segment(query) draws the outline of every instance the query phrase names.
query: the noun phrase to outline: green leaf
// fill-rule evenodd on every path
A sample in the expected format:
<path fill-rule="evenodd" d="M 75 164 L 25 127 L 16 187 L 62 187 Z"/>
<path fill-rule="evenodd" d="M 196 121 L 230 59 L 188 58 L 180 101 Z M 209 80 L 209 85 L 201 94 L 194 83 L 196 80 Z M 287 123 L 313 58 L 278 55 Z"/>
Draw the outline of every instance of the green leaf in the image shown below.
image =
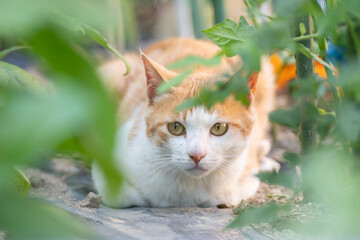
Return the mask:
<path fill-rule="evenodd" d="M 129 74 L 131 70 L 131 66 L 130 65 L 124 56 L 111 45 L 98 31 L 85 24 L 82 25 L 82 26 L 86 34 L 99 44 L 112 52 L 123 61 L 126 67 L 126 71 L 124 74 L 124 75 L 128 75 Z"/>
<path fill-rule="evenodd" d="M 358 107 L 356 104 L 349 102 L 345 102 L 339 110 L 339 124 L 338 126 L 342 132 L 342 133 L 346 138 L 347 139 L 351 141 L 356 141 L 360 136 L 360 112 Z"/>
<path fill-rule="evenodd" d="M 278 110 L 271 113 L 269 117 L 271 122 L 281 124 L 285 126 L 291 127 L 291 128 L 295 129 L 299 126 L 300 120 L 299 112 L 295 109 L 292 109 L 288 110 Z"/>
<path fill-rule="evenodd" d="M 63 85 L 63 91 L 59 91 L 51 96 L 37 96 L 17 94 L 7 99 L 6 103 L 1 112 L 0 119 L 0 164 L 28 164 L 33 160 L 35 160 L 40 153 L 45 154 L 54 149 L 56 145 L 76 132 L 80 132 L 88 123 L 88 119 L 94 118 L 93 113 L 89 108 L 87 104 L 91 103 L 91 96 L 84 96 L 84 92 L 80 89 L 66 89 Z"/>
<path fill-rule="evenodd" d="M 274 203 L 270 203 L 270 204 L 258 207 L 250 207 L 248 208 L 239 215 L 234 221 L 230 223 L 229 227 L 232 228 L 243 227 L 252 224 L 254 224 L 266 222 L 270 222 L 277 219 L 280 211 L 285 211 L 291 208 L 287 205 L 278 205 Z"/>
<path fill-rule="evenodd" d="M 306 34 L 307 30 L 304 24 L 305 23 L 300 23 L 299 26 L 300 35 L 302 36 Z"/>
<path fill-rule="evenodd" d="M 319 7 L 317 5 L 316 1 L 302 0 L 291 1 L 287 0 L 278 0 L 273 2 L 273 9 L 275 13 L 276 16 L 282 17 L 288 19 L 294 18 L 296 16 L 307 14 L 309 14 L 310 9 L 311 10 L 316 10 L 321 11 Z"/>
<path fill-rule="evenodd" d="M 43 201 L 28 199 L 6 192 L 0 191 L 0 225 L 2 230 L 6 230 L 8 237 L 12 239 L 97 239 L 98 236 L 88 227 L 84 223 L 81 219 L 70 214 L 64 210 L 49 204 Z"/>
<path fill-rule="evenodd" d="M 290 163 L 291 167 L 296 167 L 294 166 L 300 165 L 301 161 L 300 163 L 300 156 L 297 154 L 289 152 L 285 152 L 283 155 L 283 158 Z"/>
<path fill-rule="evenodd" d="M 239 25 L 237 25 L 234 21 L 227 19 L 223 22 L 218 24 L 211 28 L 203 31 L 201 31 L 223 50 L 228 57 L 235 55 L 234 49 L 236 49 L 239 44 L 244 43 L 255 30 L 253 26 L 252 28 L 246 21 L 245 18 L 241 17 Z"/>
<path fill-rule="evenodd" d="M 17 167 L 7 166 L 9 167 L 5 167 L 5 170 L 0 178 L 1 182 L 1 189 L 4 190 L 24 196 L 27 196 L 28 193 L 30 188 L 30 182 L 23 172 L 18 168 Z"/>
<path fill-rule="evenodd" d="M 190 69 L 186 70 L 176 76 L 168 81 L 164 81 L 157 89 L 157 92 L 160 94 L 162 94 L 168 91 L 173 87 L 178 86 L 193 70 L 194 69 Z"/>
<path fill-rule="evenodd" d="M 335 73 L 335 68 L 334 70 L 333 66 L 321 59 L 318 55 L 314 53 L 308 48 L 303 45 L 304 44 L 297 43 L 296 46 L 297 50 L 299 51 L 306 56 L 320 63 L 325 67 L 329 69 Z"/>
<path fill-rule="evenodd" d="M 41 87 L 34 77 L 22 69 L 14 65 L 1 61 L 0 62 L 0 86 L 4 87 L 8 87 L 14 89 L 21 90 L 27 92 L 37 92 L 43 89 Z"/>
<path fill-rule="evenodd" d="M 200 99 L 198 95 L 197 97 L 188 99 L 183 102 L 178 106 L 176 107 L 175 112 L 179 112 L 184 110 L 189 109 L 199 104 L 200 103 Z"/>
<path fill-rule="evenodd" d="M 320 114 L 317 124 L 317 129 L 316 129 L 319 135 L 323 138 L 327 137 L 334 126 L 335 126 L 336 122 L 336 118 L 330 113 Z"/>
<path fill-rule="evenodd" d="M 279 173 L 273 172 L 264 172 L 260 173 L 257 175 L 261 181 L 266 182 L 270 184 L 283 186 L 287 188 L 295 189 L 299 189 L 301 185 L 301 183 L 300 179 L 297 175 L 295 169 L 289 169 L 291 170 L 281 171 Z"/>
<path fill-rule="evenodd" d="M 69 16 L 75 16 L 80 21 L 96 27 L 106 26 L 112 22 L 113 22 L 113 11 L 108 5 L 101 1 L 75 0 L 35 0 L 31 1 L 25 0 L 0 0 L 0 35 L 3 37 L 8 37 L 19 38 L 32 35 L 32 34 L 45 26 L 48 26 L 54 23 L 57 14 L 55 13 L 61 12 Z"/>
<path fill-rule="evenodd" d="M 119 188 L 122 178 L 118 170 L 114 165 L 113 156 L 116 132 L 116 107 L 114 99 L 112 99 L 96 72 L 96 68 L 84 57 L 80 54 L 69 44 L 67 40 L 61 37 L 57 32 L 50 28 L 38 32 L 29 40 L 29 44 L 33 47 L 36 53 L 44 58 L 54 77 L 54 84 L 59 85 L 58 89 L 68 90 L 69 97 L 60 96 L 56 103 L 60 106 L 55 106 L 54 110 L 46 109 L 57 117 L 58 113 L 53 111 L 60 108 L 66 114 L 68 107 L 71 111 L 80 106 L 82 107 L 75 112 L 64 115 L 69 118 L 67 122 L 62 123 L 61 118 L 61 114 L 59 120 L 55 118 L 52 120 L 63 126 L 74 135 L 78 137 L 89 158 L 95 159 L 104 173 L 110 192 L 115 196 Z M 69 101 L 67 107 L 60 102 Z M 63 141 L 72 137 L 66 134 L 67 138 L 61 138 Z M 71 89 L 76 93 L 70 93 Z M 57 134 L 63 134 L 60 130 Z M 78 114 L 76 118 L 72 117 Z M 47 134 L 48 137 L 53 135 Z M 52 127 L 51 123 L 47 123 Z"/>
<path fill-rule="evenodd" d="M 194 67 L 197 65 L 210 66 L 214 66 L 220 64 L 221 62 L 222 53 L 216 55 L 211 58 L 204 58 L 196 56 L 190 55 L 178 61 L 167 66 L 167 68 L 172 69 L 176 69 L 188 67 Z"/>
<path fill-rule="evenodd" d="M 288 50 L 292 51 L 295 50 L 295 45 L 292 39 L 289 23 L 285 21 L 275 21 L 267 23 L 263 23 L 251 39 L 252 41 L 256 43 L 255 46 L 261 50 L 261 55 L 266 54 L 272 54 L 276 50 Z"/>
<path fill-rule="evenodd" d="M 15 46 L 1 51 L 0 52 L 0 59 L 4 57 L 8 54 L 12 52 L 28 48 L 30 47 L 24 46 Z"/>
<path fill-rule="evenodd" d="M 69 16 L 60 12 L 57 12 L 54 21 L 59 25 L 71 31 L 81 31 L 82 33 L 87 35 L 97 43 L 103 47 L 107 49 L 113 53 L 123 61 L 126 67 L 126 72 L 123 74 L 125 75 L 129 74 L 131 70 L 131 66 L 130 65 L 124 56 L 117 50 L 104 38 L 100 32 L 86 24 L 75 18 Z"/>

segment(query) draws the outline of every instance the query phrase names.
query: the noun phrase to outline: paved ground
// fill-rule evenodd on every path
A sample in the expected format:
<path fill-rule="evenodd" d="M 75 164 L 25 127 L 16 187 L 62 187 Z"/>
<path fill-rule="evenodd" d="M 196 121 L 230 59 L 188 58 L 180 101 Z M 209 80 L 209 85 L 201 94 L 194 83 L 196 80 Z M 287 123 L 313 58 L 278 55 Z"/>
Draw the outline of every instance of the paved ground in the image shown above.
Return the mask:
<path fill-rule="evenodd" d="M 64 208 L 73 213 L 80 216 L 92 225 L 92 228 L 101 235 L 103 239 L 201 239 L 271 239 L 251 227 L 247 227 L 237 230 L 231 230 L 225 229 L 226 225 L 230 222 L 233 217 L 232 210 L 227 209 L 201 208 L 141 208 L 119 209 L 113 209 L 102 206 L 93 213 L 86 212 L 79 209 L 60 204 Z"/>
<path fill-rule="evenodd" d="M 50 169 L 41 170 L 37 169 L 28 169 L 25 171 L 31 182 L 37 186 L 30 189 L 30 196 L 45 198 L 75 215 L 79 216 L 87 222 L 95 232 L 99 233 L 102 239 L 109 239 L 113 240 L 120 239 L 253 239 L 270 239 L 252 227 L 245 227 L 241 229 L 227 229 L 226 227 L 232 220 L 235 217 L 232 209 L 202 208 L 141 208 L 113 209 L 102 205 L 98 208 L 93 208 L 83 207 L 81 202 L 92 189 L 92 183 L 88 172 L 81 171 L 72 163 L 61 160 L 56 162 Z"/>

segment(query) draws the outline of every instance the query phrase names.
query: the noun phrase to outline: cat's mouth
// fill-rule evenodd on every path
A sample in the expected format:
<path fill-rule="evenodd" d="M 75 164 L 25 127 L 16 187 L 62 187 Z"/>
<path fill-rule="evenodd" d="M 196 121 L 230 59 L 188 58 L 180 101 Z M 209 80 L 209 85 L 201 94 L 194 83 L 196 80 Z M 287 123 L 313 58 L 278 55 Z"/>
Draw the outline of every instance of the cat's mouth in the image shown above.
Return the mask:
<path fill-rule="evenodd" d="M 185 173 L 191 176 L 196 177 L 203 177 L 209 173 L 210 172 L 209 169 L 206 169 L 200 166 L 196 165 L 196 166 L 186 169 L 185 168 Z"/>

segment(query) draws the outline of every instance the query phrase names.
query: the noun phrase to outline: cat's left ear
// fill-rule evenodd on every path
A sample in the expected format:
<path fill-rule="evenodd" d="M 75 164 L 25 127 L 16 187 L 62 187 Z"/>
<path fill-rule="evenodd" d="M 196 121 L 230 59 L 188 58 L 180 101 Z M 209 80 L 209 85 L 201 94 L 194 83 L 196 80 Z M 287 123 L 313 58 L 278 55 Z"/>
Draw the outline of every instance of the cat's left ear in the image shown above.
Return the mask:
<path fill-rule="evenodd" d="M 144 53 L 141 53 L 142 60 L 144 65 L 146 77 L 147 79 L 147 92 L 149 103 L 152 104 L 154 100 L 154 98 L 158 95 L 157 92 L 157 88 L 162 82 L 167 81 L 172 78 L 176 75 L 176 73 L 169 70 L 147 57 Z"/>
<path fill-rule="evenodd" d="M 248 79 L 248 84 L 249 90 L 250 92 L 248 97 L 250 101 L 251 100 L 252 100 L 254 94 L 256 89 L 256 85 L 258 78 L 259 73 L 257 72 L 253 72 L 255 73 L 252 73 Z"/>

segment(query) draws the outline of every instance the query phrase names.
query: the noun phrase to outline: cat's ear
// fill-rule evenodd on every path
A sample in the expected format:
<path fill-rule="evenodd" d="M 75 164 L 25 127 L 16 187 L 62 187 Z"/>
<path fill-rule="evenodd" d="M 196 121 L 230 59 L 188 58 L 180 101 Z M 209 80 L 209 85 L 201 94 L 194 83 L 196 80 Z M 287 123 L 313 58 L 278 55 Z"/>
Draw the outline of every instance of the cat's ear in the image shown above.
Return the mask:
<path fill-rule="evenodd" d="M 146 77 L 147 79 L 147 92 L 149 103 L 152 104 L 154 99 L 158 94 L 157 92 L 157 88 L 162 82 L 167 81 L 172 78 L 177 74 L 173 72 L 158 64 L 149 58 L 143 53 L 141 53 L 142 60 L 144 65 Z"/>
<path fill-rule="evenodd" d="M 253 95 L 254 95 L 256 89 L 256 85 L 258 78 L 259 73 L 257 72 L 253 72 L 255 73 L 252 73 L 248 79 L 248 83 L 249 91 L 250 91 L 248 97 L 249 100 L 251 101 L 253 99 Z"/>

